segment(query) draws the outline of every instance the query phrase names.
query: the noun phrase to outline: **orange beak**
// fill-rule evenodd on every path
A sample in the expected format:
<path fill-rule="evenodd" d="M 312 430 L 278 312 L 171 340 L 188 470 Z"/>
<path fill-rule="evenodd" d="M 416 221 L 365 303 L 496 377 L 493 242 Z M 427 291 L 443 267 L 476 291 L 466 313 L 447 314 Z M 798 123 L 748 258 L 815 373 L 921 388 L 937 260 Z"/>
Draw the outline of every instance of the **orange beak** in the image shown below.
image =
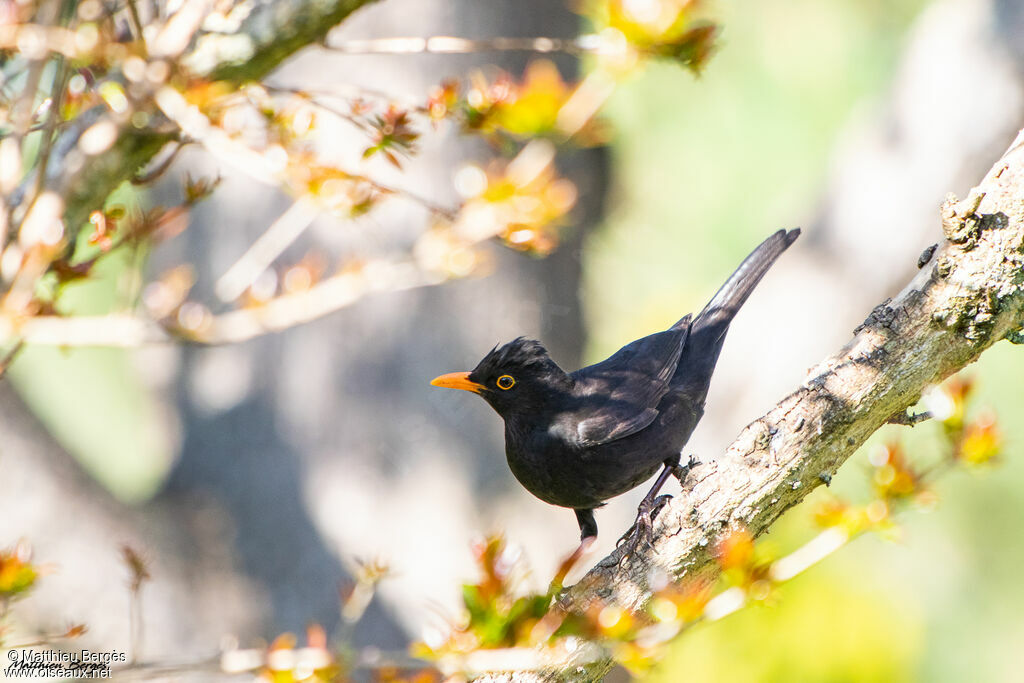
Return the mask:
<path fill-rule="evenodd" d="M 439 376 L 431 381 L 431 385 L 441 387 L 459 389 L 475 393 L 479 393 L 485 389 L 484 385 L 479 384 L 468 379 L 470 372 L 454 372 Z"/>

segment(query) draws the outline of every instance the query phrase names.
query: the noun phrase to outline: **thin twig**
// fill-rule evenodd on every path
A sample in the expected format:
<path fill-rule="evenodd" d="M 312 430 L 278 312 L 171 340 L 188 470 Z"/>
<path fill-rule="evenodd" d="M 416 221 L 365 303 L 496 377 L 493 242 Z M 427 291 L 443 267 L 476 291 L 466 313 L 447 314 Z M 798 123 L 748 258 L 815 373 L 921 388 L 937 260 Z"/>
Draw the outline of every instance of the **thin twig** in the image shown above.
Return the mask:
<path fill-rule="evenodd" d="M 47 171 L 50 159 L 50 155 L 56 132 L 56 125 L 63 102 L 63 97 L 70 75 L 66 60 L 62 54 L 56 57 L 54 81 L 50 97 L 51 104 L 47 113 L 47 119 L 43 125 L 43 134 L 41 147 L 38 155 L 39 163 L 34 189 L 27 205 L 30 206 L 45 188 Z"/>
<path fill-rule="evenodd" d="M 273 90 L 292 95 L 293 97 L 310 106 L 334 116 L 343 121 L 349 124 L 361 133 L 367 135 L 372 134 L 372 129 L 364 122 L 357 117 L 350 113 L 332 105 L 325 103 L 321 98 L 325 95 L 314 95 L 297 89 L 283 88 L 274 88 Z M 250 103 L 255 104 L 250 98 Z"/>
<path fill-rule="evenodd" d="M 212 0 L 185 0 L 177 11 L 171 15 L 163 27 L 156 35 L 153 41 L 151 52 L 155 57 L 166 58 L 177 58 L 187 49 L 193 38 L 199 30 L 203 21 L 208 14 L 212 6 Z"/>
<path fill-rule="evenodd" d="M 314 107 L 330 114 L 350 124 L 362 133 L 366 134 L 370 133 L 370 128 L 362 121 L 357 117 L 341 109 L 328 104 L 316 97 L 306 98 L 296 95 L 297 98 Z"/>
<path fill-rule="evenodd" d="M 557 119 L 558 130 L 569 139 L 581 131 L 597 114 L 611 96 L 615 88 L 615 83 L 608 75 L 600 71 L 594 71 L 587 76 L 574 91 L 567 102 L 560 108 Z"/>
<path fill-rule="evenodd" d="M 25 217 L 29 215 L 45 184 L 45 176 L 55 131 L 54 121 L 59 112 L 59 104 L 62 100 L 61 94 L 66 84 L 65 62 L 61 55 L 54 73 L 54 93 L 51 97 L 49 110 L 43 123 L 43 144 L 37 157 L 39 164 L 33 194 L 19 203 L 24 209 L 20 216 Z M 51 55 L 47 51 L 42 58 L 30 61 L 28 73 L 21 95 L 14 105 L 11 115 L 16 143 L 19 149 L 33 122 L 35 107 L 35 100 L 42 74 Z M 39 24 L 31 30 L 43 33 L 44 41 L 47 35 L 60 34 L 65 42 L 70 38 L 73 42 L 74 33 L 64 27 L 51 25 L 62 20 L 66 10 L 72 9 L 76 4 L 68 0 L 62 2 L 53 0 L 40 6 L 37 16 Z M 0 231 L 0 248 L 5 247 L 8 234 L 18 234 L 14 219 L 18 205 L 11 203 L 6 206 L 7 216 L 3 224 L 5 229 Z M 16 43 L 24 34 L 20 33 L 18 26 L 10 27 L 0 27 L 0 39 L 14 39 Z"/>
<path fill-rule="evenodd" d="M 180 127 L 184 133 L 199 143 L 216 158 L 262 182 L 277 185 L 279 173 L 264 156 L 232 138 L 195 107 L 189 105 L 182 95 L 171 87 L 163 87 L 156 96 L 157 102 L 166 115 Z M 356 174 L 348 174 L 353 181 L 362 182 L 383 193 L 401 196 L 422 206 L 432 213 L 448 220 L 455 220 L 456 212 L 436 204 L 408 190 L 387 186 L 368 177 Z"/>
<path fill-rule="evenodd" d="M 421 99 L 407 95 L 398 95 L 350 83 L 336 83 L 329 89 L 308 89 L 274 85 L 263 83 L 260 86 L 271 92 L 275 92 L 293 95 L 307 99 L 321 97 L 330 97 L 353 100 L 366 97 L 387 102 L 398 102 L 419 112 L 426 112 Z"/>
<path fill-rule="evenodd" d="M 27 134 L 43 130 L 48 127 L 49 124 L 45 122 L 40 122 L 29 127 L 25 132 Z M 74 120 L 62 120 L 54 122 L 52 127 L 55 132 L 74 123 Z M 0 141 L 17 133 L 13 131 L 7 131 L 9 132 L 0 133 Z"/>
<path fill-rule="evenodd" d="M 524 37 L 498 37 L 487 39 L 470 39 L 450 36 L 416 37 L 398 37 L 358 40 L 348 40 L 332 44 L 324 44 L 324 49 L 345 54 L 458 54 L 486 52 L 522 51 L 542 53 L 561 53 L 576 55 L 598 52 L 602 43 L 597 35 L 584 35 L 572 38 Z"/>
<path fill-rule="evenodd" d="M 407 189 L 391 186 L 362 175 L 349 174 L 353 180 L 365 183 L 375 189 L 385 194 L 399 196 L 420 205 L 434 215 L 449 221 L 454 221 L 458 214 L 457 210 L 448 208 L 435 203 Z M 268 89 L 294 95 L 311 105 L 336 116 L 350 123 L 362 132 L 368 132 L 368 128 L 354 116 L 329 105 L 318 99 L 314 93 L 285 87 L 273 87 Z M 418 111 L 426 111 L 422 107 Z"/>
<path fill-rule="evenodd" d="M 64 317 L 60 316 L 35 316 L 21 321 L 16 330 L 20 339 L 32 345 L 77 347 L 82 346 L 94 346 L 131 348 L 149 344 L 169 342 L 173 340 L 161 326 L 151 319 L 132 314 L 107 314 L 109 315 Z M 0 315 L 0 325 L 14 325 L 15 321 Z"/>
<path fill-rule="evenodd" d="M 129 12 L 132 28 L 137 40 L 141 46 L 144 56 L 148 56 L 148 50 L 146 44 L 143 26 L 136 4 L 135 0 L 127 0 L 127 5 Z"/>
<path fill-rule="evenodd" d="M 143 640 L 143 632 L 144 624 L 142 616 L 142 612 L 141 591 L 137 588 L 133 588 L 131 592 L 129 611 L 129 637 L 131 657 L 130 661 L 134 663 L 138 660 L 141 649 L 141 644 Z"/>
<path fill-rule="evenodd" d="M 87 54 L 77 45 L 75 32 L 65 28 L 46 25 L 44 21 L 37 24 L 12 24 L 0 27 L 0 48 L 12 50 L 19 50 L 19 41 L 26 32 L 31 32 L 34 40 L 39 41 L 38 49 L 47 55 L 32 62 L 45 62 L 51 54 L 61 54 L 70 58 L 78 58 Z"/>
<path fill-rule="evenodd" d="M 191 141 L 174 141 L 174 146 L 164 159 L 159 160 L 154 168 L 143 169 L 143 173 L 133 176 L 129 181 L 134 185 L 143 185 L 152 183 L 163 175 L 171 166 L 183 148 L 187 146 Z"/>
<path fill-rule="evenodd" d="M 156 93 L 155 99 L 157 104 L 167 117 L 177 125 L 185 135 L 198 142 L 216 159 L 246 174 L 251 178 L 270 185 L 277 185 L 279 170 L 264 156 L 232 138 L 219 127 L 215 125 L 196 107 L 190 104 L 179 91 L 166 85 Z"/>
<path fill-rule="evenodd" d="M 52 316 L 37 316 L 21 320 L 9 319 L 0 313 L 0 326 L 9 325 L 26 342 L 36 345 L 77 347 L 92 346 L 131 348 L 146 345 L 184 341 L 205 345 L 217 345 L 241 342 L 269 333 L 281 331 L 316 319 L 350 305 L 372 292 L 385 291 L 394 292 L 439 284 L 450 278 L 449 274 L 423 270 L 414 261 L 378 261 L 365 264 L 359 272 L 345 272 L 323 280 L 303 291 L 280 295 L 261 305 L 234 310 L 215 316 L 206 314 L 195 329 L 183 328 L 176 320 L 161 324 L 140 314 L 116 314 L 68 317 Z"/>
<path fill-rule="evenodd" d="M 195 331 L 177 330 L 177 334 L 202 344 L 222 344 L 235 343 L 311 321 L 354 303 L 371 292 L 380 291 L 394 292 L 438 284 L 446 280 L 448 275 L 424 271 L 416 263 L 407 261 L 379 261 L 366 264 L 360 271 L 342 273 L 326 279 L 303 291 L 280 295 L 261 305 L 231 311 L 211 318 L 207 323 Z"/>
<path fill-rule="evenodd" d="M 20 351 L 24 348 L 25 344 L 24 339 L 18 339 L 7 353 L 0 360 L 0 377 L 3 377 L 10 366 Z"/>
<path fill-rule="evenodd" d="M 364 176 L 359 176 L 358 180 L 365 182 L 375 189 L 383 193 L 401 197 L 419 205 L 431 213 L 450 222 L 454 222 L 458 216 L 458 210 L 449 208 L 433 202 L 407 189 L 384 184 Z"/>
<path fill-rule="evenodd" d="M 841 527 L 835 526 L 824 530 L 808 542 L 796 550 L 772 563 L 769 574 L 773 581 L 787 581 L 802 573 L 823 560 L 846 545 L 852 538 L 848 532 Z"/>
<path fill-rule="evenodd" d="M 140 662 L 112 669 L 112 674 L 118 679 L 145 679 L 200 673 L 242 674 L 256 672 L 269 667 L 272 653 L 265 649 L 230 649 L 217 656 L 177 663 L 155 662 Z M 431 663 L 411 657 L 402 651 L 380 651 L 373 647 L 357 651 L 350 664 L 353 670 L 401 669 L 408 670 L 431 668 Z M 298 648 L 290 651 L 293 669 L 312 663 L 320 663 L 330 652 L 317 648 Z"/>
<path fill-rule="evenodd" d="M 268 227 L 268 228 L 249 248 L 218 280 L 215 286 L 215 292 L 220 300 L 227 303 L 235 300 L 276 260 L 281 253 L 301 235 L 317 216 L 317 209 L 308 200 L 298 199 Z"/>
<path fill-rule="evenodd" d="M 35 97 L 46 59 L 42 59 L 31 62 L 25 84 L 20 96 L 12 107 L 11 118 L 14 128 L 12 135 L 20 155 L 23 141 L 31 124 L 32 114 L 34 110 Z M 3 224 L 7 229 L 0 238 L 0 248 L 6 244 L 7 233 L 16 234 L 16 227 L 13 218 L 18 205 L 9 202 L 5 208 L 8 215 Z M 30 209 L 32 204 L 25 205 Z M 27 210 L 21 215 L 27 215 Z"/>

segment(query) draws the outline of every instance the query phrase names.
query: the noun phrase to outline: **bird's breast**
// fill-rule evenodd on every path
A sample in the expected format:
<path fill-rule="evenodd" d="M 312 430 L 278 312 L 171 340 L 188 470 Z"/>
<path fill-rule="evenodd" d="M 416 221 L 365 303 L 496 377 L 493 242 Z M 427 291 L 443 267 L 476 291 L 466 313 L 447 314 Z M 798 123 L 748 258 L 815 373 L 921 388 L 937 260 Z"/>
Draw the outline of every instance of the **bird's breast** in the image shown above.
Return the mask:
<path fill-rule="evenodd" d="M 511 471 L 518 481 L 531 493 L 545 502 L 565 507 L 574 507 L 580 505 L 582 498 L 578 493 L 579 483 L 578 476 L 574 476 L 572 462 L 579 460 L 571 453 L 543 440 L 536 440 L 529 442 L 506 440 L 506 456 Z"/>
<path fill-rule="evenodd" d="M 655 473 L 664 459 L 671 457 L 672 453 L 659 453 L 658 449 L 636 449 L 642 445 L 633 440 L 626 439 L 596 447 L 582 447 L 561 432 L 567 427 L 553 427 L 543 430 L 518 429 L 506 423 L 506 454 L 509 467 L 516 478 L 527 490 L 540 499 L 551 504 L 569 508 L 588 509 L 602 505 L 609 499 L 636 487 Z"/>

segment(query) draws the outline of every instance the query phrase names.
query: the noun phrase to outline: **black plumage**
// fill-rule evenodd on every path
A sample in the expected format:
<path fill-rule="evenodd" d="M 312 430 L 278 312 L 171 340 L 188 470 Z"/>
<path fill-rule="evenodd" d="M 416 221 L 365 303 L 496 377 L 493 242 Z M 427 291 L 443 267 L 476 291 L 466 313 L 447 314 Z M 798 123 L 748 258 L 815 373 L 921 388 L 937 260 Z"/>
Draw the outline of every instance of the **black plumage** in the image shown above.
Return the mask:
<path fill-rule="evenodd" d="M 633 546 L 648 533 L 654 516 L 668 496 L 655 497 L 670 474 L 683 478 L 687 467 L 680 467 L 680 453 L 703 414 L 710 381 L 730 323 L 768 269 L 799 235 L 799 229 L 774 233 L 746 258 L 697 317 L 685 316 L 668 329 L 631 342 L 604 361 L 570 373 L 563 372 L 538 341 L 520 338 L 490 351 L 470 373 L 451 373 L 434 379 L 433 385 L 469 390 L 481 395 L 504 420 L 507 461 L 518 482 L 543 501 L 575 510 L 584 542 L 598 534 L 592 510 L 663 470 L 642 504 L 630 538 Z"/>

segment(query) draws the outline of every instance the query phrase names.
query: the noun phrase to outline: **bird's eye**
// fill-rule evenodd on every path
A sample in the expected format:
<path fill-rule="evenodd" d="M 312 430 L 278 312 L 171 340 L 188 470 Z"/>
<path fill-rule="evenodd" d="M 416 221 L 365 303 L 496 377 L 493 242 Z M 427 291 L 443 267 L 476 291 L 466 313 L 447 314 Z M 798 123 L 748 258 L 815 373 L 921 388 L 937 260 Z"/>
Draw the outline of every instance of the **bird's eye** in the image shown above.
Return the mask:
<path fill-rule="evenodd" d="M 510 375 L 501 375 L 497 380 L 496 383 L 499 388 L 503 390 L 508 390 L 512 388 L 515 384 L 515 379 Z"/>

